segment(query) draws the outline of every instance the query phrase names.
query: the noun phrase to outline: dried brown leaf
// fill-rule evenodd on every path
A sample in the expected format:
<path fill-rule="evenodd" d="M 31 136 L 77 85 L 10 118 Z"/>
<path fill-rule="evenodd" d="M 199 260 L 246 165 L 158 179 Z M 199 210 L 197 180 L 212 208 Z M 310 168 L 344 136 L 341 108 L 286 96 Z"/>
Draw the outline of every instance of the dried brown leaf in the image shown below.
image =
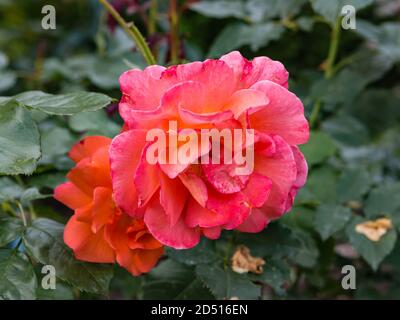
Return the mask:
<path fill-rule="evenodd" d="M 380 240 L 382 236 L 386 234 L 388 230 L 392 228 L 392 223 L 390 219 L 386 218 L 380 218 L 380 219 L 368 221 L 361 223 L 356 225 L 355 230 L 357 232 L 364 235 L 370 240 L 376 242 Z"/>
<path fill-rule="evenodd" d="M 244 245 L 237 246 L 237 248 L 231 259 L 232 263 L 232 271 L 239 273 L 244 273 L 251 272 L 256 274 L 260 274 L 264 271 L 262 266 L 266 263 L 262 258 L 258 257 L 254 257 L 250 254 L 250 250 Z"/>

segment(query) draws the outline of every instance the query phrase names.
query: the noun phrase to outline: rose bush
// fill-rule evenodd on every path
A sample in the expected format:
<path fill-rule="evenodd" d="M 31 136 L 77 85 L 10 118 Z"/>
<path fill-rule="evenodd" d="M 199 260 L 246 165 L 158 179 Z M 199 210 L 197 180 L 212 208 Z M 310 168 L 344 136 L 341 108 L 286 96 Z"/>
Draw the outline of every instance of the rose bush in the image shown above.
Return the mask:
<path fill-rule="evenodd" d="M 84 261 L 108 263 L 116 261 L 135 275 L 148 271 L 155 265 L 163 250 L 161 243 L 177 249 L 188 249 L 198 244 L 202 234 L 211 239 L 218 239 L 222 229 L 256 233 L 264 229 L 268 222 L 281 216 L 291 208 L 298 189 L 304 185 L 307 174 L 307 163 L 296 145 L 307 142 L 309 131 L 301 101 L 288 90 L 288 73 L 282 64 L 265 57 L 259 57 L 250 62 L 237 51 L 226 55 L 218 60 L 210 60 L 169 67 L 151 66 L 142 71 L 138 69 L 129 70 L 120 77 L 121 88 L 123 95 L 119 105 L 121 115 L 125 121 L 124 131 L 111 140 L 104 137 L 89 137 L 73 146 L 69 154 L 76 165 L 67 175 L 70 181 L 55 188 L 55 197 L 75 211 L 65 228 L 64 239 L 67 245 L 74 250 L 76 258 Z M 149 163 L 145 155 L 151 145 L 146 136 L 149 130 L 156 128 L 164 130 L 167 135 L 172 135 L 168 125 L 172 119 L 178 122 L 177 132 L 189 128 L 200 134 L 200 129 L 216 127 L 227 129 L 254 129 L 254 168 L 245 175 L 236 173 L 237 163 L 198 163 L 198 157 L 211 156 L 212 148 L 203 148 L 186 163 Z M 245 140 L 241 145 L 240 152 L 249 145 Z"/>
<path fill-rule="evenodd" d="M 139 0 L 108 1 L 117 11 L 110 10 L 106 0 L 92 1 L 69 0 L 54 4 L 56 31 L 42 27 L 52 18 L 43 13 L 43 1 L 0 1 L 0 299 L 305 299 L 397 299 L 400 282 L 399 155 L 400 109 L 398 36 L 400 32 L 399 9 L 394 0 L 350 0 L 356 14 L 340 0 L 211 0 Z M 356 267 L 356 289 L 346 291 L 343 265 Z M 214 148 L 213 134 L 199 149 L 195 142 L 213 131 L 222 134 L 221 145 Z M 56 284 L 55 290 L 44 290 L 45 281 Z M 234 136 L 233 147 L 223 132 Z M 164 139 L 169 149 L 157 148 Z"/>

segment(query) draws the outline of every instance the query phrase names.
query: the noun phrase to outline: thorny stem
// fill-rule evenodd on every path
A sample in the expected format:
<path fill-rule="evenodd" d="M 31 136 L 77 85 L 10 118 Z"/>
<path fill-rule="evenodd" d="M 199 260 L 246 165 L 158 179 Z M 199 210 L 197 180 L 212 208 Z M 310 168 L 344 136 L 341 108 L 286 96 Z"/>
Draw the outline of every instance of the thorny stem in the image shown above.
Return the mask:
<path fill-rule="evenodd" d="M 28 225 L 26 216 L 25 215 L 23 208 L 20 202 L 17 202 L 18 210 L 19 208 L 21 218 L 23 222 L 23 225 L 26 227 Z"/>
<path fill-rule="evenodd" d="M 339 45 L 341 26 L 341 19 L 342 18 L 338 17 L 335 24 L 332 29 L 331 34 L 329 50 L 325 68 L 325 75 L 324 73 L 326 79 L 330 79 L 334 74 L 337 69 L 335 67 L 335 62 L 337 55 Z M 320 99 L 317 99 L 312 110 L 310 117 L 310 128 L 313 128 L 318 118 L 319 112 L 320 112 L 322 103 Z"/>
<path fill-rule="evenodd" d="M 332 77 L 334 73 L 334 65 L 336 58 L 339 44 L 341 27 L 341 19 L 342 18 L 338 17 L 335 24 L 333 27 L 331 34 L 331 39 L 329 51 L 326 66 L 325 73 L 325 77 L 328 79 Z"/>
<path fill-rule="evenodd" d="M 317 99 L 314 105 L 311 113 L 309 122 L 310 128 L 310 129 L 313 128 L 316 121 L 321 108 L 321 104 L 322 104 L 320 99 Z"/>
<path fill-rule="evenodd" d="M 154 57 L 142 34 L 141 34 L 139 30 L 133 23 L 134 22 L 127 23 L 124 19 L 114 8 L 107 0 L 99 0 L 99 1 L 113 17 L 124 30 L 135 42 L 139 50 L 148 64 L 151 65 L 157 64 Z"/>

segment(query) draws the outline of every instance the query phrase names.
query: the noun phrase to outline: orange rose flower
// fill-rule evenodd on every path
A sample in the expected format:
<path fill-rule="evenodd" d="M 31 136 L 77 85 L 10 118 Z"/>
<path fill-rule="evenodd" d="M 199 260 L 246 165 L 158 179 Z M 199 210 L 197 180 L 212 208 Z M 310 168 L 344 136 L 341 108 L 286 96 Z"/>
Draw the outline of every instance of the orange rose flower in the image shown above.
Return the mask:
<path fill-rule="evenodd" d="M 164 250 L 163 245 L 159 242 L 149 233 L 143 220 L 132 218 L 121 211 L 114 203 L 111 179 L 108 151 L 112 139 L 100 136 L 92 136 L 84 139 L 73 146 L 68 156 L 77 164 L 67 175 L 69 182 L 59 185 L 55 190 L 54 197 L 73 210 L 74 214 L 67 223 L 64 233 L 64 241 L 74 252 L 77 259 L 90 262 L 105 263 L 112 263 L 116 262 L 134 275 L 139 275 L 152 269 L 162 255 Z"/>

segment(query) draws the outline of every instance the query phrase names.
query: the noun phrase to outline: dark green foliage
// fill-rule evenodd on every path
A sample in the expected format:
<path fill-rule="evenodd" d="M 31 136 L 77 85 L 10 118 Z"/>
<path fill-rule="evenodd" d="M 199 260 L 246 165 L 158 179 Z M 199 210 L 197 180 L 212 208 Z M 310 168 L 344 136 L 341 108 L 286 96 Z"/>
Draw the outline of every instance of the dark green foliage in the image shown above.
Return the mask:
<path fill-rule="evenodd" d="M 290 89 L 302 99 L 308 119 L 312 119 L 310 141 L 300 148 L 308 161 L 309 173 L 306 186 L 298 192 L 293 209 L 278 221 L 271 222 L 259 235 L 225 231 L 218 241 L 203 239 L 197 247 L 189 250 L 167 249 L 165 257 L 149 274 L 135 278 L 119 267 L 81 262 L 75 259 L 72 252 L 62 241 L 63 228 L 70 212 L 50 198 L 55 186 L 64 181 L 66 172 L 73 165 L 66 155 L 72 144 L 87 135 L 116 136 L 122 123 L 112 106 L 120 97 L 118 78 L 122 72 L 134 67 L 144 68 L 145 64 L 131 41 L 120 28 L 111 28 L 97 1 L 54 1 L 57 11 L 57 30 L 42 30 L 40 8 L 51 1 L 0 0 L 0 176 L 0 299 L 63 299 L 86 298 L 137 299 L 258 299 L 348 298 L 361 299 L 398 298 L 400 281 L 400 245 L 397 235 L 400 229 L 400 114 L 400 33 L 399 12 L 389 7 L 393 1 L 347 0 L 202 0 L 183 6 L 180 16 L 181 62 L 214 58 L 233 50 L 238 50 L 249 59 L 262 55 L 281 61 L 290 73 Z M 166 1 L 160 1 L 154 35 L 147 30 L 148 0 L 141 0 L 142 14 L 133 14 L 126 8 L 120 9 L 126 18 L 134 20 L 156 53 L 159 64 L 169 65 L 169 26 Z M 250 273 L 238 274 L 231 269 L 231 258 L 238 245 L 247 245 L 252 255 L 265 259 L 264 271 L 259 275 Z M 390 218 L 394 226 L 376 243 L 355 230 L 356 224 L 384 217 Z M 353 5 L 357 11 L 356 30 L 335 29 L 343 5 Z M 357 272 L 357 290 L 342 290 L 340 269 L 347 264 L 355 265 Z M 43 290 L 41 267 L 47 264 L 55 265 L 57 272 L 57 290 Z M 337 51 L 329 62 L 329 51 L 334 49 L 337 40 Z"/>

